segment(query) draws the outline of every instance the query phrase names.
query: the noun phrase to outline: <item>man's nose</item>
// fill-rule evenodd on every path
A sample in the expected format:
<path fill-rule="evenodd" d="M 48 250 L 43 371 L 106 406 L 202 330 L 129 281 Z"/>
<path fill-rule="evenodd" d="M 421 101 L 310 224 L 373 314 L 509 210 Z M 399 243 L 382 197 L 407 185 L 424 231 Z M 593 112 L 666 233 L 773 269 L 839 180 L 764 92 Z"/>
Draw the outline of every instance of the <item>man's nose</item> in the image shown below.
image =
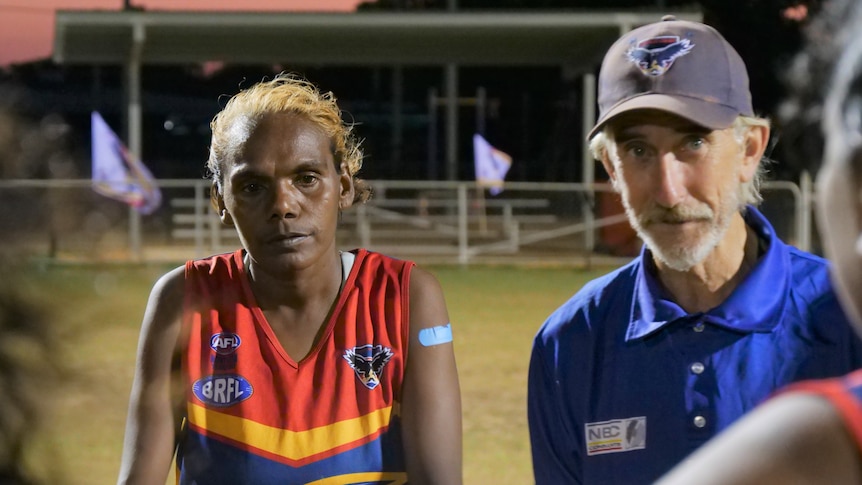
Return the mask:
<path fill-rule="evenodd" d="M 685 164 L 678 159 L 671 151 L 661 154 L 658 162 L 657 173 L 657 184 L 655 196 L 656 203 L 664 207 L 670 208 L 675 206 L 683 201 L 687 195 L 685 183 Z"/>

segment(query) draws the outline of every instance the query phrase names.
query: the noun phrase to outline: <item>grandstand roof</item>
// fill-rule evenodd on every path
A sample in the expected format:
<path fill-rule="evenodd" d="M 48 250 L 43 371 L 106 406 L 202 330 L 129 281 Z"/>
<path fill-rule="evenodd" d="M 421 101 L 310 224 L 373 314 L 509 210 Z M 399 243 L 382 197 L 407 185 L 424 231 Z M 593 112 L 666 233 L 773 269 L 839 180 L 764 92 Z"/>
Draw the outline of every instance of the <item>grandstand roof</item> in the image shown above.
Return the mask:
<path fill-rule="evenodd" d="M 284 63 L 314 65 L 430 65 L 450 63 L 465 65 L 567 65 L 596 66 L 609 46 L 622 33 L 640 25 L 658 20 L 660 15 L 654 12 L 554 12 L 534 11 L 512 12 L 415 12 L 302 13 L 290 12 L 190 12 L 129 10 L 125 11 L 57 11 L 53 57 L 57 63 L 100 64 L 120 64 L 128 61 L 137 38 L 141 62 L 145 64 L 176 64 L 217 60 L 238 63 Z M 677 13 L 680 19 L 701 20 L 701 13 Z"/>

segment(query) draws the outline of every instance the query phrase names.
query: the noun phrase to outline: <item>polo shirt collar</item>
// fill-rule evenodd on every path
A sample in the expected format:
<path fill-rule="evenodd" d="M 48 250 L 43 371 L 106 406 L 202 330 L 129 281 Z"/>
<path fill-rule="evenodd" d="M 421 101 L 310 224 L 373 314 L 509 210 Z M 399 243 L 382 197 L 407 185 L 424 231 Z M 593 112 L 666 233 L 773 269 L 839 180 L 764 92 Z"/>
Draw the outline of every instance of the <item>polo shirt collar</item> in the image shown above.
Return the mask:
<path fill-rule="evenodd" d="M 634 295 L 626 341 L 641 339 L 675 322 L 697 320 L 742 333 L 768 332 L 777 324 L 786 304 L 789 290 L 789 254 L 786 246 L 776 236 L 773 228 L 760 212 L 749 205 L 744 215 L 745 222 L 757 234 L 766 250 L 746 277 L 722 304 L 704 313 L 688 314 L 674 302 L 655 276 L 655 267 L 651 254 L 645 245 L 642 249 L 635 278 Z"/>

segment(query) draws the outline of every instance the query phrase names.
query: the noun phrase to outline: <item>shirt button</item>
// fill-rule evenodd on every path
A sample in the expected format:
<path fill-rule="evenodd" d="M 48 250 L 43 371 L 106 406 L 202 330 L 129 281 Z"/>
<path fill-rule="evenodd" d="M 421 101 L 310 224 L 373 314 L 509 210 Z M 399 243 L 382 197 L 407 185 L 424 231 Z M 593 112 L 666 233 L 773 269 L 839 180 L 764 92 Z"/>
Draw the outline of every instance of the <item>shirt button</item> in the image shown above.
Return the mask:
<path fill-rule="evenodd" d="M 701 374 L 704 370 L 705 368 L 703 363 L 699 362 L 694 362 L 696 363 L 691 364 L 690 369 L 692 373 L 697 375 Z"/>
<path fill-rule="evenodd" d="M 693 420 L 693 424 L 698 428 L 703 428 L 706 424 L 706 419 L 702 416 L 695 416 Z"/>
<path fill-rule="evenodd" d="M 693 329 L 694 331 L 699 333 L 704 331 L 705 326 L 703 322 L 698 322 L 694 325 Z"/>

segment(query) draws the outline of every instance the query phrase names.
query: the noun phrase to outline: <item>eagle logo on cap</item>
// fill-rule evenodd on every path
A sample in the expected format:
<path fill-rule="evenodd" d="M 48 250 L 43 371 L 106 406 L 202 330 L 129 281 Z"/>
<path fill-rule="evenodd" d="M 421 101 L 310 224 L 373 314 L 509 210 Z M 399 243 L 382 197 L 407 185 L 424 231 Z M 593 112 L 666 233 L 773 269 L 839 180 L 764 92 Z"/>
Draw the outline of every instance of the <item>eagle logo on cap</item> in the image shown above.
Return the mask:
<path fill-rule="evenodd" d="M 660 36 L 640 42 L 630 48 L 626 54 L 627 59 L 638 67 L 645 76 L 662 76 L 672 65 L 674 60 L 689 53 L 694 46 L 689 39 L 681 39 L 677 36 Z"/>

